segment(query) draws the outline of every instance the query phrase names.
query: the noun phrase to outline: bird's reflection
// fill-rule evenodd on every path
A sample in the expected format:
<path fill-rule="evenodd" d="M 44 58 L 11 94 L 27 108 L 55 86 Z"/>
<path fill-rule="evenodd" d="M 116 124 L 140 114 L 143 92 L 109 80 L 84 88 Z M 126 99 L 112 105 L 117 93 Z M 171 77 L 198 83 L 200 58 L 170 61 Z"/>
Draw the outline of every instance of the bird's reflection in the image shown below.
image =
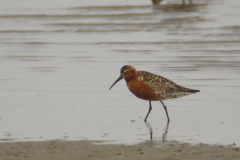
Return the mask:
<path fill-rule="evenodd" d="M 152 128 L 150 124 L 146 122 L 145 122 L 148 129 L 149 127 L 150 136 L 150 140 L 152 140 Z"/>
<path fill-rule="evenodd" d="M 165 130 L 162 137 L 162 142 L 164 143 L 166 139 L 168 131 L 169 125 L 169 120 L 166 125 Z"/>
<path fill-rule="evenodd" d="M 162 139 L 163 144 L 166 140 L 167 135 L 168 131 L 169 125 L 170 122 L 168 121 L 165 128 L 164 127 L 164 132 L 162 138 Z M 151 125 L 149 125 L 151 124 L 146 122 L 146 125 L 148 129 L 149 127 L 150 139 L 151 140 L 152 140 L 153 130 Z"/>

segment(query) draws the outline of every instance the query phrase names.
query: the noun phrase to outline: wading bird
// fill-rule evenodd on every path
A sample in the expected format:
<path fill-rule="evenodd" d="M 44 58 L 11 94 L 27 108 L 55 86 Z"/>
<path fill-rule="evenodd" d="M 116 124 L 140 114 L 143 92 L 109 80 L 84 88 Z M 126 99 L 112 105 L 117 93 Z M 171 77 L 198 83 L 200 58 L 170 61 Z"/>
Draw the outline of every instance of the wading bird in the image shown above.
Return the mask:
<path fill-rule="evenodd" d="M 170 120 L 168 114 L 166 105 L 161 101 L 164 100 L 186 96 L 193 93 L 200 92 L 200 90 L 191 89 L 178 85 L 170 80 L 161 76 L 144 71 L 138 71 L 133 67 L 129 65 L 126 65 L 121 68 L 120 72 L 120 76 L 112 85 L 109 90 L 119 81 L 124 78 L 126 82 L 129 90 L 137 97 L 144 100 L 148 100 L 149 102 L 149 110 L 146 116 L 144 121 L 146 122 L 149 114 L 152 110 L 151 101 L 160 101 L 162 104 L 165 110 L 167 117 L 169 123 Z"/>

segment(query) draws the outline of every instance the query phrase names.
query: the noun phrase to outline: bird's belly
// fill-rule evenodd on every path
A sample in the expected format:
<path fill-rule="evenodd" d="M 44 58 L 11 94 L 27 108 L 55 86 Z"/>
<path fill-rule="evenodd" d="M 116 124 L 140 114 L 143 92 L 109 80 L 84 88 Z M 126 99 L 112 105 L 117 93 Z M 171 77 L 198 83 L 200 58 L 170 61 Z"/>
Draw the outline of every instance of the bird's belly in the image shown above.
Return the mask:
<path fill-rule="evenodd" d="M 151 87 L 144 83 L 140 81 L 138 82 L 128 82 L 127 85 L 130 91 L 137 97 L 144 100 L 150 100 L 152 101 L 161 100 L 157 98 L 154 92 L 151 88 Z"/>
<path fill-rule="evenodd" d="M 169 99 L 178 98 L 186 96 L 190 94 L 194 94 L 190 92 L 171 92 L 173 93 L 160 92 L 156 91 L 155 93 L 156 97 L 156 99 L 159 99 L 157 97 L 161 97 L 160 100 L 165 100 Z"/>

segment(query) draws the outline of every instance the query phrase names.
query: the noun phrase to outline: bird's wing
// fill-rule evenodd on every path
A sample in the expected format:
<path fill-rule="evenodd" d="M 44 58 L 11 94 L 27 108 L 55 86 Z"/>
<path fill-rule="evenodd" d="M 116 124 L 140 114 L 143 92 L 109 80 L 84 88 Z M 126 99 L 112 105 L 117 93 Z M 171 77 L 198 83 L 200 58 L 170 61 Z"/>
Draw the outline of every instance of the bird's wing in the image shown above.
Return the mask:
<path fill-rule="evenodd" d="M 175 91 L 174 87 L 171 86 L 177 85 L 175 83 L 168 79 L 161 76 L 144 71 L 139 71 L 138 74 L 138 80 L 140 80 L 152 88 L 153 91 L 162 91 L 173 92 Z"/>
<path fill-rule="evenodd" d="M 161 76 L 144 71 L 139 71 L 138 74 L 138 80 L 142 80 L 145 84 L 149 85 L 153 91 L 163 92 L 161 93 L 165 94 L 177 92 L 196 92 L 199 90 L 195 90 L 183 87 L 183 86 L 178 85 L 172 81 L 168 79 Z"/>

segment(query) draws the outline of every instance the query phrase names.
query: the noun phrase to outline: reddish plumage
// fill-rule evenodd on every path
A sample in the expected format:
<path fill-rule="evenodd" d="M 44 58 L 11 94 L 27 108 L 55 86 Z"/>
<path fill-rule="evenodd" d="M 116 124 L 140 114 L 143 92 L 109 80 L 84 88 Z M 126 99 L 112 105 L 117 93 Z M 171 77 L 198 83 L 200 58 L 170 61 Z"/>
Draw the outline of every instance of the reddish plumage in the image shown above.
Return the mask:
<path fill-rule="evenodd" d="M 144 100 L 148 100 L 150 104 L 149 112 L 148 113 L 145 119 L 145 123 L 152 108 L 151 105 L 151 101 L 157 101 L 159 100 L 162 104 L 166 112 L 168 118 L 168 122 L 170 120 L 168 115 L 166 106 L 165 105 L 162 101 L 163 100 L 174 98 L 182 97 L 196 92 L 200 92 L 199 90 L 191 89 L 178 85 L 170 80 L 165 78 L 148 72 L 142 71 L 138 71 L 133 67 L 129 65 L 126 65 L 121 68 L 120 75 L 121 73 L 120 77 L 116 80 L 110 88 L 110 89 L 120 80 L 124 78 L 130 91 L 137 97 Z"/>

